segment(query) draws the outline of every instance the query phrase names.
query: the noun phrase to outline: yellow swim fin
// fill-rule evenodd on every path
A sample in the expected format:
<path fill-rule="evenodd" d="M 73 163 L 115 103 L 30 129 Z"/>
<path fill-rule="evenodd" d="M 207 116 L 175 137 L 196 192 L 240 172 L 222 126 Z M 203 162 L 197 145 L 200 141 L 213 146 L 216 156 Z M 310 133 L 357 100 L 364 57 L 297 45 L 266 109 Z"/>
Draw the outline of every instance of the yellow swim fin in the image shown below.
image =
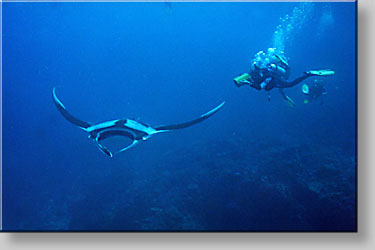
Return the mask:
<path fill-rule="evenodd" d="M 315 70 L 307 71 L 306 73 L 310 75 L 319 76 L 330 76 L 335 74 L 335 71 L 334 71 L 330 69 L 325 69 L 323 70 Z"/>
<path fill-rule="evenodd" d="M 285 96 L 285 100 L 289 107 L 294 107 L 295 106 L 295 102 L 288 96 Z"/>

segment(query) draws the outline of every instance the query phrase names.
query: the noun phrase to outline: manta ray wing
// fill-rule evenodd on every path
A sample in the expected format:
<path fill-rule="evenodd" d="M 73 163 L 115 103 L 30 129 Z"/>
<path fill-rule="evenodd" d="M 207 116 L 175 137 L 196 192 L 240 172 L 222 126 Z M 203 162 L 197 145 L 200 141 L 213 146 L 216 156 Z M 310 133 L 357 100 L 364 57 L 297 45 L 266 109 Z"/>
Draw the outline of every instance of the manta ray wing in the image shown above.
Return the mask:
<path fill-rule="evenodd" d="M 158 132 L 164 131 L 181 129 L 189 127 L 199 123 L 207 119 L 213 115 L 221 109 L 225 103 L 226 102 L 222 102 L 222 103 L 213 109 L 206 113 L 202 115 L 198 118 L 188 122 L 170 125 L 167 125 L 154 127 L 156 131 L 160 131 Z"/>
<path fill-rule="evenodd" d="M 65 107 L 57 97 L 56 94 L 55 87 L 53 90 L 53 100 L 58 110 L 64 117 L 66 119 L 73 124 L 81 128 L 85 129 L 91 126 L 91 124 L 87 122 L 82 121 L 72 115 L 67 111 Z"/>
<path fill-rule="evenodd" d="M 124 119 L 116 120 L 100 123 L 94 126 L 87 122 L 81 120 L 75 117 L 68 112 L 65 107 L 56 95 L 56 91 L 54 87 L 53 92 L 53 100 L 59 112 L 63 115 L 65 119 L 89 133 L 89 138 L 94 140 L 99 149 L 105 154 L 111 157 L 132 147 L 142 140 L 147 140 L 152 135 L 157 133 L 186 128 L 199 123 L 209 118 L 221 109 L 225 103 L 225 101 L 208 112 L 202 115 L 198 118 L 188 122 L 170 125 L 152 127 L 146 124 L 129 119 Z M 120 136 L 129 138 L 132 142 L 131 144 L 113 153 L 100 142 L 103 140 L 114 136 Z"/>

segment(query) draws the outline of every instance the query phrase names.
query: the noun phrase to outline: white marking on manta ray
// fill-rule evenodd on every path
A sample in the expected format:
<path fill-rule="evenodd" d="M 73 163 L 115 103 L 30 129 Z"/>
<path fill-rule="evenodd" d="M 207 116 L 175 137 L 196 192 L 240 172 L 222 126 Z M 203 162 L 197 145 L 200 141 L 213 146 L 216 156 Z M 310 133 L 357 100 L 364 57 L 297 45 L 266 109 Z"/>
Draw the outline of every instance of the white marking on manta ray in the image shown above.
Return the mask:
<path fill-rule="evenodd" d="M 92 131 L 104 128 L 112 127 L 112 126 L 116 125 L 116 122 L 120 120 L 113 120 L 111 121 L 103 122 L 96 125 L 91 126 L 86 129 L 87 132 L 92 132 Z"/>
<path fill-rule="evenodd" d="M 156 132 L 157 131 L 153 128 L 149 126 L 146 126 L 133 120 L 127 119 L 125 124 L 123 125 L 125 126 L 129 128 L 130 128 L 147 133 L 149 135 L 155 134 Z"/>

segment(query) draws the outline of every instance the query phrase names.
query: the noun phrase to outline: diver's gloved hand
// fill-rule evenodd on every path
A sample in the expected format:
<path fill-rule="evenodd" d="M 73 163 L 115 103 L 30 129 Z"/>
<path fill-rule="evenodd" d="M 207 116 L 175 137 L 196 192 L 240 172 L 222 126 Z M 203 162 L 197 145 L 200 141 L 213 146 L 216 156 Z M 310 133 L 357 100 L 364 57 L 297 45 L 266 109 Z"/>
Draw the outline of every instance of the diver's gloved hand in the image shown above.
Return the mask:
<path fill-rule="evenodd" d="M 261 89 L 265 89 L 265 87 L 269 84 L 272 79 L 273 78 L 269 77 L 265 79 L 260 85 Z"/>
<path fill-rule="evenodd" d="M 239 87 L 246 84 L 250 84 L 250 77 L 248 73 L 244 73 L 242 74 L 237 77 L 236 77 L 233 79 L 236 86 Z"/>

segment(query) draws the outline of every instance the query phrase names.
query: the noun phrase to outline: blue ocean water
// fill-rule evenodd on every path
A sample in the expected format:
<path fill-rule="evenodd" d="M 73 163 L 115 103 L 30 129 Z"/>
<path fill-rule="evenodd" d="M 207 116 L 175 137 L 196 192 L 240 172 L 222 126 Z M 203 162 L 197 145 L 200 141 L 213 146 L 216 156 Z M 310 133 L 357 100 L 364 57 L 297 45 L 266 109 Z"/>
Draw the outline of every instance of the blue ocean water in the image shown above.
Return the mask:
<path fill-rule="evenodd" d="M 2 58 L 2 132 L 3 230 L 155 230 L 232 231 L 356 231 L 356 40 L 355 3 L 162 3 L 3 3 Z M 68 110 L 81 119 L 93 123 L 122 118 L 132 118 L 151 125 L 170 124 L 193 119 L 226 100 L 224 108 L 206 121 L 190 128 L 158 135 L 112 158 L 102 154 L 84 132 L 66 121 L 57 110 L 52 100 L 53 87 Z M 297 104 L 292 108 L 287 106 L 277 90 L 272 90 L 269 102 L 266 92 L 247 87 L 235 88 L 232 78 L 247 71 L 254 54 L 270 47 L 282 49 L 290 60 L 292 80 L 307 70 L 333 68 L 337 74 L 325 78 L 327 94 L 306 105 L 300 84 L 285 91 Z"/>

